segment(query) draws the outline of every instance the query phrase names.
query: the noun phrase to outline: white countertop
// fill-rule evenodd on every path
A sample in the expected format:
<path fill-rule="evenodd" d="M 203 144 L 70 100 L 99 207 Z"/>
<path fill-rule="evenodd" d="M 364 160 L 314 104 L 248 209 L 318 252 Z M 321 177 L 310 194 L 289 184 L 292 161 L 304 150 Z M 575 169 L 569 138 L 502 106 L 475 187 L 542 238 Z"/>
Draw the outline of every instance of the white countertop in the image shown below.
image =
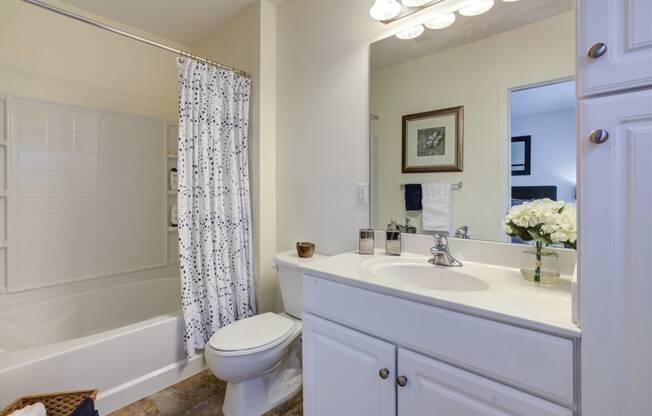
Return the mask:
<path fill-rule="evenodd" d="M 572 322 L 572 304 L 570 288 L 570 279 L 562 277 L 561 282 L 553 287 L 541 287 L 523 279 L 519 270 L 514 268 L 483 264 L 482 268 L 489 268 L 491 272 L 480 278 L 490 286 L 488 290 L 471 292 L 434 290 L 379 278 L 365 269 L 362 265 L 367 261 L 380 258 L 387 258 L 381 250 L 377 250 L 375 255 L 360 255 L 354 252 L 346 253 L 314 261 L 299 266 L 306 274 L 421 303 L 528 328 L 566 337 L 577 338 L 581 336 L 581 330 Z M 426 261 L 428 257 L 404 253 L 400 257 Z M 470 269 L 477 265 L 472 262 L 463 262 Z"/>

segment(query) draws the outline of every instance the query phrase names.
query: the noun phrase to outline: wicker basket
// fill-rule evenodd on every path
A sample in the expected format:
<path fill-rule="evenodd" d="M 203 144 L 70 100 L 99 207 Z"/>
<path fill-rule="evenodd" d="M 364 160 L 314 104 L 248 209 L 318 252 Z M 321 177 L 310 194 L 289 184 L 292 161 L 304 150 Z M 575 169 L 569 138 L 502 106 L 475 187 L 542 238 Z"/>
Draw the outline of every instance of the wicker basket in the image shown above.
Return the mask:
<path fill-rule="evenodd" d="M 7 416 L 13 412 L 26 406 L 34 404 L 38 402 L 42 403 L 46 407 L 47 416 L 69 416 L 83 400 L 90 396 L 95 401 L 98 390 L 85 390 L 83 391 L 73 391 L 39 395 L 25 396 L 15 401 L 0 412 L 0 416 Z"/>

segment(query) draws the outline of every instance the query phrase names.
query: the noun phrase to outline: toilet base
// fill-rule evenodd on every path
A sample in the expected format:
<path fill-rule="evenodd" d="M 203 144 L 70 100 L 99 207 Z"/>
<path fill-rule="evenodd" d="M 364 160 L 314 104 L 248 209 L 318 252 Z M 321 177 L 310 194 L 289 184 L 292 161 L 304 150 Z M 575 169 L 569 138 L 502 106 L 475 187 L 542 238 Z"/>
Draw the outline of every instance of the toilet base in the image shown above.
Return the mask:
<path fill-rule="evenodd" d="M 224 416 L 252 416 L 261 415 L 283 403 L 299 392 L 302 386 L 302 373 L 300 361 L 300 343 L 294 342 L 284 359 L 270 371 L 254 378 L 237 382 L 228 382 L 223 407 Z"/>

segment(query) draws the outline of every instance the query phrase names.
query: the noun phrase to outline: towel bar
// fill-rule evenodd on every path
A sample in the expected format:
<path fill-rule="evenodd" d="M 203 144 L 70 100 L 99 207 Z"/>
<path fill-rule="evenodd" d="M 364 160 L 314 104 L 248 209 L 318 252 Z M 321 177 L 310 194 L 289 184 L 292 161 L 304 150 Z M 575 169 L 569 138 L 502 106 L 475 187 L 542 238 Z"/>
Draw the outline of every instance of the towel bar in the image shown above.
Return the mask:
<path fill-rule="evenodd" d="M 461 181 L 456 183 L 451 184 L 452 191 L 453 190 L 459 190 L 463 189 L 463 182 Z M 401 184 L 400 187 L 401 188 L 403 189 L 405 186 L 405 184 Z"/>

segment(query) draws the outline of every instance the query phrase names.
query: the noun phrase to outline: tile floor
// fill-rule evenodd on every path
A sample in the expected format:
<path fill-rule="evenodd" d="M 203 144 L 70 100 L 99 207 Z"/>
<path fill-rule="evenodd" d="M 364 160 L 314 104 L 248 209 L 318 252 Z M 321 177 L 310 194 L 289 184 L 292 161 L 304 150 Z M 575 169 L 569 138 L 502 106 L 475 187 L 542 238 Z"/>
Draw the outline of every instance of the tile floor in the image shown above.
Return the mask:
<path fill-rule="evenodd" d="M 108 416 L 223 416 L 222 407 L 226 385 L 223 381 L 217 379 L 208 370 L 175 384 L 128 406 L 113 412 Z M 264 415 L 265 416 L 302 416 L 302 397 L 300 392 L 284 404 Z"/>

